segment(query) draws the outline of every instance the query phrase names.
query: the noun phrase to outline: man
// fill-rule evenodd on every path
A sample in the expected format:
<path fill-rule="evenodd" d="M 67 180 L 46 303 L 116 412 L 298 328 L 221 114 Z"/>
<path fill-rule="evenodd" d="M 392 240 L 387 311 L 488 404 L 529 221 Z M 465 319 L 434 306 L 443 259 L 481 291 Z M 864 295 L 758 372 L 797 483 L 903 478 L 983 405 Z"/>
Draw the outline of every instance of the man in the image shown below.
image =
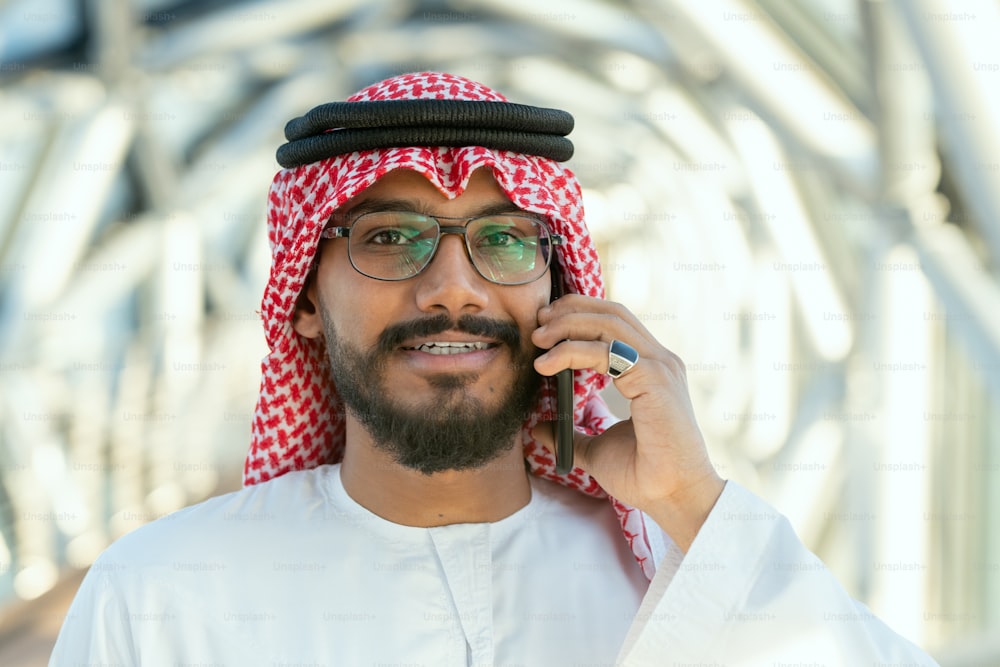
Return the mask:
<path fill-rule="evenodd" d="M 682 363 L 623 306 L 605 301 L 596 254 L 585 227 L 579 185 L 562 165 L 566 129 L 546 111 L 515 107 L 494 91 L 459 76 L 423 72 L 395 77 L 290 123 L 268 203 L 273 265 L 262 306 L 269 345 L 243 490 L 186 509 L 125 536 L 104 553 L 82 585 L 57 643 L 51 664 L 408 665 L 934 664 L 930 659 L 851 600 L 772 508 L 714 471 L 692 411 Z M 577 440 L 573 470 L 559 475 L 552 454 L 556 397 L 550 377 L 574 368 L 573 401 Z M 597 394 L 610 380 L 631 403 L 631 419 L 616 425 Z M 466 103 L 402 104 L 400 100 L 460 100 Z"/>

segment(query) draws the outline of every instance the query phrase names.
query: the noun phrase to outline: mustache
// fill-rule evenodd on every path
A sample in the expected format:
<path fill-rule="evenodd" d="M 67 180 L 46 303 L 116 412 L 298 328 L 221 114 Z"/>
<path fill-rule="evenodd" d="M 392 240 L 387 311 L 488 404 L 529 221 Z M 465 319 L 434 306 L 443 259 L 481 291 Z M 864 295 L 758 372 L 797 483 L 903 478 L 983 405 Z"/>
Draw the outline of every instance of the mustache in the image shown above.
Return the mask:
<path fill-rule="evenodd" d="M 459 331 L 470 335 L 481 336 L 509 345 L 514 349 L 521 349 L 521 334 L 514 322 L 493 319 L 469 314 L 463 315 L 456 320 L 443 313 L 438 315 L 399 323 L 388 326 L 380 335 L 377 345 L 378 352 L 382 354 L 392 353 L 401 346 L 403 342 L 411 338 L 429 336 L 449 331 Z"/>

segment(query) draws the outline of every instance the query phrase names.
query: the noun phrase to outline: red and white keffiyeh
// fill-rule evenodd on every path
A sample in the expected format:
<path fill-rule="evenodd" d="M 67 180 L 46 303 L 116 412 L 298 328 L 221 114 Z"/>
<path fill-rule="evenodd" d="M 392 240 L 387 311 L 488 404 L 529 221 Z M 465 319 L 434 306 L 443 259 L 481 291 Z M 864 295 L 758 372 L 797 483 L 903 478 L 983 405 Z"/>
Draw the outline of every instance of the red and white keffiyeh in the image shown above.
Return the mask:
<path fill-rule="evenodd" d="M 261 389 L 252 426 L 251 444 L 244 468 L 244 485 L 258 484 L 288 472 L 339 462 L 344 450 L 343 410 L 328 370 L 329 361 L 323 340 L 300 337 L 292 327 L 296 301 L 304 285 L 319 244 L 320 234 L 332 212 L 393 169 L 411 169 L 425 176 L 449 199 L 459 196 L 475 169 L 487 167 L 510 199 L 522 209 L 544 215 L 556 233 L 568 240 L 558 253 L 565 291 L 604 298 L 604 285 L 597 253 L 584 221 L 581 189 L 573 173 L 561 164 L 545 158 L 480 147 L 407 147 L 356 152 L 277 172 L 268 195 L 268 232 L 273 261 L 262 301 L 262 314 L 270 352 L 263 361 Z M 547 382 L 537 407 L 521 431 L 525 458 L 532 473 L 596 497 L 608 497 L 620 520 L 626 538 L 646 577 L 653 578 L 654 566 L 640 513 L 608 496 L 593 478 L 578 467 L 564 477 L 555 473 L 554 457 L 530 436 L 530 429 L 541 421 L 555 419 L 555 394 Z M 506 102 L 507 98 L 481 84 L 456 75 L 426 72 L 396 76 L 371 86 L 348 98 L 348 102 L 414 99 L 450 99 Z M 615 421 L 598 392 L 608 383 L 608 376 L 589 369 L 574 372 L 574 420 L 577 428 L 589 434 L 601 433 Z"/>

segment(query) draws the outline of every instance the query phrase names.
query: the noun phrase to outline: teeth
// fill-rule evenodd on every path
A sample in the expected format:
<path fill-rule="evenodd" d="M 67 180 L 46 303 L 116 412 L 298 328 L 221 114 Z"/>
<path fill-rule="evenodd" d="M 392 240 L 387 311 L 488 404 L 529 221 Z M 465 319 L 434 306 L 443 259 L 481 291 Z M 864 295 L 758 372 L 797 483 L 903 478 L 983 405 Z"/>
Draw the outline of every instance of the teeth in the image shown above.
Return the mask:
<path fill-rule="evenodd" d="M 460 342 L 434 342 L 417 346 L 413 349 L 432 354 L 443 355 L 462 354 L 477 350 L 487 349 L 491 344 L 484 342 L 474 342 L 470 343 Z"/>

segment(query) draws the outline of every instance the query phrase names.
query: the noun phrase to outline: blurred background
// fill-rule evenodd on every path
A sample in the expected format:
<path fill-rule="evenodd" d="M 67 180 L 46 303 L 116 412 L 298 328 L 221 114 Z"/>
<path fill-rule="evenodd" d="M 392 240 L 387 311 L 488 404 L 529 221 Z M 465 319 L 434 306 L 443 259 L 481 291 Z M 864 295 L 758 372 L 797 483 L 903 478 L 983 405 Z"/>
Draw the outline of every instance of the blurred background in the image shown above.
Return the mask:
<path fill-rule="evenodd" d="M 610 297 L 627 304 L 686 364 L 697 413 L 721 474 L 740 481 L 776 504 L 853 595 L 948 666 L 1000 665 L 1000 273 L 1000 4 L 995 0 L 573 0 L 331 0 L 8 0 L 0 9 L 0 665 L 43 665 L 83 571 L 109 542 L 141 524 L 239 484 L 265 347 L 257 310 L 269 267 L 263 209 L 285 120 L 406 70 L 443 69 L 484 82 L 517 102 L 566 109 L 576 116 L 574 169 L 584 185 L 589 224 L 599 244 Z"/>

